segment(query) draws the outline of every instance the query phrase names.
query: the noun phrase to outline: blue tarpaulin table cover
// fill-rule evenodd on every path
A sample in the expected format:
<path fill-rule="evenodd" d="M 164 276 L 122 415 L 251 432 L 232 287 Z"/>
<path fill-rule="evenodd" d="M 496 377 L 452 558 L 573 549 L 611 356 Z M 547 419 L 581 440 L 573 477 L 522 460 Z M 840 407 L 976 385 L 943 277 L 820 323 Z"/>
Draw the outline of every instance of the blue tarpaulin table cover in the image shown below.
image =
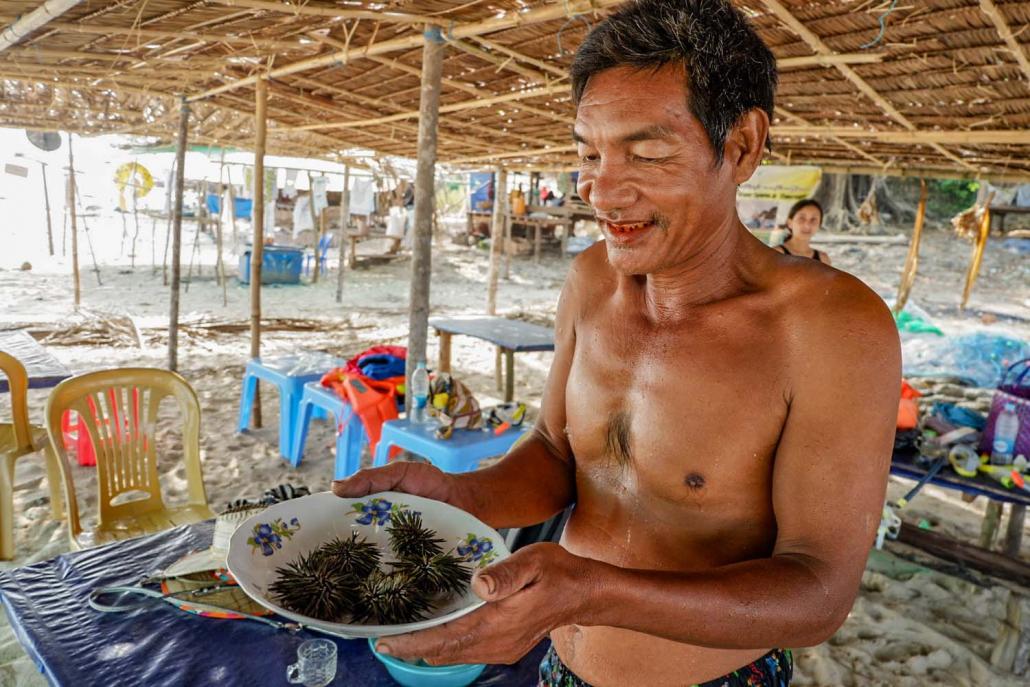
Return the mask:
<path fill-rule="evenodd" d="M 126 613 L 106 613 L 93 610 L 87 602 L 90 591 L 98 587 L 132 584 L 167 567 L 190 551 L 209 547 L 214 523 L 210 521 L 100 547 L 61 555 L 47 561 L 0 573 L 0 597 L 16 636 L 52 684 L 73 687 L 100 685 L 107 687 L 177 687 L 218 685 L 247 687 L 286 684 L 286 667 L 296 661 L 297 646 L 305 639 L 328 636 L 307 630 L 294 634 L 253 621 L 216 619 L 191 615 L 160 601 Z M 338 645 L 338 671 L 332 686 L 385 687 L 396 684 L 369 650 L 367 641 L 332 638 Z M 547 646 L 544 641 L 514 666 L 490 666 L 474 684 L 478 686 L 527 686 L 536 684 L 537 668 Z"/>

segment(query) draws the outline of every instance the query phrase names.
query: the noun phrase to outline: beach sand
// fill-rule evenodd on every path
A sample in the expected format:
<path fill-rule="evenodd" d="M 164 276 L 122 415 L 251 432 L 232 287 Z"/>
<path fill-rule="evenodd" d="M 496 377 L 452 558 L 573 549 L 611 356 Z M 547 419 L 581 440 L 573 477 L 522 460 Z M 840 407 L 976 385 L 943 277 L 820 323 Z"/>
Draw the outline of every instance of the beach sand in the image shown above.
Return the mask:
<path fill-rule="evenodd" d="M 796 685 L 1025 685 L 1025 679 L 993 670 L 988 659 L 1003 619 L 1010 589 L 1000 584 L 978 584 L 905 560 L 911 549 L 895 544 L 871 556 L 858 599 L 844 626 L 825 644 L 796 651 Z M 208 499 L 216 511 L 233 498 L 257 496 L 265 489 L 284 482 L 306 485 L 315 491 L 328 489 L 332 475 L 334 432 L 329 422 L 313 422 L 304 461 L 293 469 L 277 453 L 278 398 L 270 391 L 264 395 L 264 429 L 239 434 L 235 431 L 242 371 L 250 347 L 246 332 L 198 336 L 188 331 L 181 335 L 180 371 L 197 391 L 202 408 L 201 446 Z M 327 351 L 347 357 L 377 343 L 405 344 L 410 263 L 402 260 L 345 273 L 344 304 L 334 303 L 336 271 L 318 285 L 264 289 L 263 306 L 266 317 L 317 318 L 323 323 L 316 331 L 264 333 L 262 351 L 268 356 L 302 349 Z M 949 334 L 981 329 L 1030 339 L 1030 285 L 1025 258 L 989 245 L 982 275 L 966 315 L 956 309 L 971 246 L 941 232 L 925 236 L 921 270 L 912 297 Z M 83 305 L 93 311 L 132 316 L 142 335 L 142 348 L 128 340 L 117 346 L 48 345 L 48 349 L 76 373 L 119 366 L 163 366 L 166 362 L 164 326 L 167 321 L 168 293 L 150 267 L 117 264 L 101 268 L 102 287 L 86 265 L 83 269 Z M 58 330 L 74 322 L 66 261 L 56 260 L 29 271 L 0 270 L 0 292 L 5 295 L 0 327 L 31 323 L 32 328 Z M 69 549 L 65 523 L 50 522 L 43 461 L 30 455 L 18 464 L 15 499 L 17 559 L 0 564 L 1 571 L 46 559 Z M 486 251 L 439 244 L 433 261 L 433 315 L 481 313 L 485 305 Z M 551 254 L 536 266 L 529 257 L 513 259 L 510 280 L 502 282 L 497 302 L 505 313 L 551 323 L 567 262 Z M 930 486 L 904 511 L 906 521 L 930 520 L 936 530 L 976 543 L 985 502 L 964 503 L 955 493 Z M 856 274 L 885 296 L 894 291 L 905 255 L 905 245 L 828 245 L 835 265 Z M 230 281 L 227 307 L 212 274 L 210 245 L 201 250 L 205 270 L 182 296 L 183 321 L 194 321 L 201 315 L 244 323 L 249 313 L 247 289 Z M 501 400 L 494 383 L 494 348 L 463 336 L 453 341 L 453 369 L 486 406 Z M 5 616 L 0 616 L 0 686 L 46 684 L 15 640 Z M 185 474 L 176 457 L 181 444 L 170 417 L 161 423 L 158 434 L 163 492 L 168 503 L 184 498 Z M 529 353 L 516 356 L 516 397 L 530 404 L 532 420 L 551 358 L 549 353 Z M 71 465 L 83 519 L 88 521 L 97 501 L 94 469 Z M 31 419 L 40 424 L 47 391 L 30 392 Z M 896 499 L 912 484 L 892 478 L 888 494 Z M 365 253 L 383 250 L 375 241 L 361 244 Z M 7 417 L 7 395 L 0 395 L 0 417 Z M 429 361 L 435 361 L 436 341 L 430 340 Z"/>

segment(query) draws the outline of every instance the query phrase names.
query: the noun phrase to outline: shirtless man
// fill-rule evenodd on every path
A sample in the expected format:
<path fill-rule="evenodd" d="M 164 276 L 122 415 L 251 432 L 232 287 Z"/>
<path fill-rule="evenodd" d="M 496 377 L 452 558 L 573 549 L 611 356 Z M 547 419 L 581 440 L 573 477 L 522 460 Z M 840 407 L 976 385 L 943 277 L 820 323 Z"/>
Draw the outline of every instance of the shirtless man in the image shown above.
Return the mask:
<path fill-rule="evenodd" d="M 514 663 L 548 634 L 554 645 L 540 668 L 543 686 L 787 685 L 792 666 L 788 647 L 812 646 L 829 638 L 845 619 L 853 603 L 884 499 L 900 386 L 900 355 L 895 326 L 883 302 L 856 279 L 816 262 L 782 256 L 752 237 L 736 216 L 735 189 L 752 175 L 766 148 L 776 76 L 773 57 L 736 9 L 720 0 L 645 0 L 627 5 L 593 30 L 577 54 L 572 71 L 581 170 L 578 191 L 594 208 L 606 240 L 575 259 L 558 304 L 555 353 L 535 431 L 496 465 L 470 474 L 444 474 L 430 465 L 402 462 L 363 472 L 332 486 L 337 495 L 351 497 L 393 488 L 450 502 L 497 528 L 537 524 L 575 503 L 560 544 L 529 545 L 474 576 L 473 590 L 489 603 L 457 621 L 422 632 L 379 640 L 380 650 L 433 663 Z"/>

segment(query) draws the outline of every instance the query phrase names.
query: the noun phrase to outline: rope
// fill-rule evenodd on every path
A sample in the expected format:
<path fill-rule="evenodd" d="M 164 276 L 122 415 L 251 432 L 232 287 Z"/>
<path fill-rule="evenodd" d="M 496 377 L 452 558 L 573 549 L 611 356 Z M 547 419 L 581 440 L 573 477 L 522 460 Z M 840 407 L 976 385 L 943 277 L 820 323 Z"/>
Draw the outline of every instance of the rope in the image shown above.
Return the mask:
<path fill-rule="evenodd" d="M 861 49 L 867 49 L 878 45 L 884 37 L 886 29 L 886 18 L 895 10 L 898 0 L 893 0 L 888 8 L 878 19 L 879 25 L 880 27 L 878 35 L 871 41 L 860 46 Z"/>

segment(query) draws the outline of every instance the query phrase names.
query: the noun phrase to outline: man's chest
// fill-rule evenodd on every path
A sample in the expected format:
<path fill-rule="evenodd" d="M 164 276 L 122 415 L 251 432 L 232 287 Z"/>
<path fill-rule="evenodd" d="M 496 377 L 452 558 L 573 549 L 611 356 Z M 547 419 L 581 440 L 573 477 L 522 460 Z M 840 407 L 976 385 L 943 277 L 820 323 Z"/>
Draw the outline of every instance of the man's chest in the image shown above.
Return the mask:
<path fill-rule="evenodd" d="M 664 330 L 587 321 L 577 326 L 576 347 L 566 390 L 567 432 L 579 469 L 588 480 L 636 485 L 635 491 L 691 500 L 768 488 L 772 456 L 787 413 L 786 395 L 788 387 L 785 344 L 770 332 L 718 319 Z"/>

